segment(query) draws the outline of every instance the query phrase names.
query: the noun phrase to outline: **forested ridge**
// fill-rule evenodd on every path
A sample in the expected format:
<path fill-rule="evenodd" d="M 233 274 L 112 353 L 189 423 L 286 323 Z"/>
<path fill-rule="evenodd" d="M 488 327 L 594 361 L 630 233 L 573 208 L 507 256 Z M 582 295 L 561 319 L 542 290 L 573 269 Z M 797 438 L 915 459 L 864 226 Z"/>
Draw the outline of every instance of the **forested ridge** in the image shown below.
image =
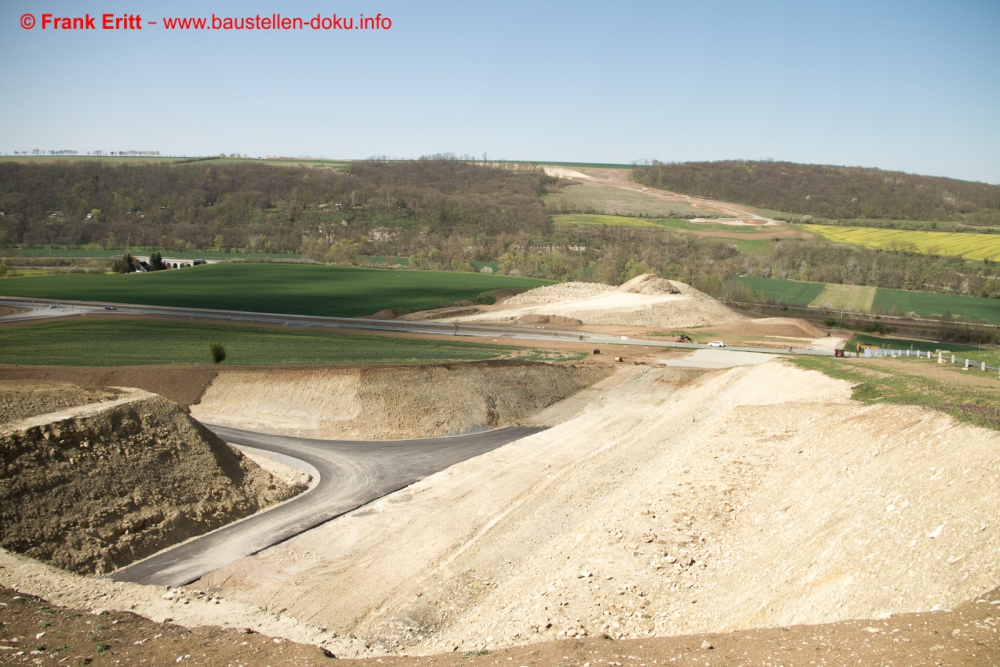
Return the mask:
<path fill-rule="evenodd" d="M 731 160 L 711 162 L 660 163 L 633 166 L 632 177 L 634 181 L 650 187 L 772 210 L 833 220 L 868 218 L 879 219 L 954 221 L 974 225 L 1000 225 L 1000 186 L 939 177 L 923 176 L 870 168 L 799 164 L 787 162 Z"/>
<path fill-rule="evenodd" d="M 451 159 L 425 159 L 407 162 L 366 161 L 353 163 L 345 172 L 305 167 L 282 167 L 256 163 L 114 164 L 99 161 L 32 164 L 0 161 L 0 240 L 8 244 L 96 246 L 116 248 L 128 237 L 134 246 L 155 246 L 177 251 L 212 247 L 220 235 L 222 247 L 259 251 L 298 251 L 304 237 L 333 237 L 386 224 L 416 228 L 431 234 L 494 235 L 521 231 L 546 232 L 551 224 L 538 195 L 547 184 L 556 182 L 538 169 L 478 165 Z"/>
<path fill-rule="evenodd" d="M 111 249 L 138 248 L 186 251 L 300 252 L 307 261 L 363 265 L 369 256 L 406 257 L 411 268 L 473 271 L 472 262 L 496 262 L 501 273 L 562 280 L 581 280 L 617 284 L 648 271 L 689 283 L 715 296 L 723 295 L 735 276 L 767 277 L 931 291 L 1000 298 L 999 266 L 950 257 L 832 245 L 821 240 L 785 239 L 759 242 L 755 249 L 743 250 L 730 239 L 697 237 L 666 229 L 553 225 L 540 196 L 563 185 L 535 167 L 476 163 L 437 158 L 405 162 L 367 161 L 352 163 L 346 171 L 252 163 L 219 163 L 116 165 L 102 162 L 27 164 L 0 161 L 0 243 L 36 246 L 48 244 Z M 37 258 L 19 266 L 51 265 L 52 260 Z"/>

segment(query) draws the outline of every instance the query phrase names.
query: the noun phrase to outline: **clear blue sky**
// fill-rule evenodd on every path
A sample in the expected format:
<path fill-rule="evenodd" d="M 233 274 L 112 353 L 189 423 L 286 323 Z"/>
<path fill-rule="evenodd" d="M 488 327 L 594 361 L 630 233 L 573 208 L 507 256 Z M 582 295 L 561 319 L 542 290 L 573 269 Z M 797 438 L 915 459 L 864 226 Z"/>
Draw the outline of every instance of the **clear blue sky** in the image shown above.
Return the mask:
<path fill-rule="evenodd" d="M 406 158 L 441 152 L 509 159 L 602 162 L 711 160 L 743 157 L 868 166 L 1000 183 L 1000 1 L 804 2 L 364 2 L 200 0 L 196 2 L 43 1 L 6 0 L 0 10 L 0 153 L 33 149 L 159 150 L 171 154 L 229 153 L 360 158 L 377 155 Z M 389 15 L 393 28 L 380 32 L 169 32 L 161 25 L 130 32 L 41 30 L 41 14 L 72 15 L 135 12 L 148 21 L 170 16 L 247 15 Z M 28 11 L 38 18 L 34 30 L 20 28 L 20 17 Z"/>

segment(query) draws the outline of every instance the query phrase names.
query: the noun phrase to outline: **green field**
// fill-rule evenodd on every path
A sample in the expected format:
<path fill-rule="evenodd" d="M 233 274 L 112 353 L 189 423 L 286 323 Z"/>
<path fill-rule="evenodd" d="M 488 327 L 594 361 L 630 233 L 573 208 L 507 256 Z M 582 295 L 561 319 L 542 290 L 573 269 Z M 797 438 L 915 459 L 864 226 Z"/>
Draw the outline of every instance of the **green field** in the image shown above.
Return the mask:
<path fill-rule="evenodd" d="M 60 275 L 0 279 L 0 295 L 11 296 L 96 301 L 323 316 L 356 317 L 371 315 L 382 309 L 424 309 L 459 300 L 473 300 L 481 293 L 501 289 L 529 289 L 554 282 L 538 279 L 454 272 L 399 270 L 295 264 L 219 264 L 144 274 Z"/>
<path fill-rule="evenodd" d="M 576 353 L 473 343 L 340 334 L 314 328 L 277 328 L 199 323 L 105 319 L 85 319 L 0 327 L 0 364 L 98 366 L 166 364 L 210 364 L 209 343 L 222 342 L 227 351 L 226 365 L 389 363 L 468 361 L 517 357 L 528 360 L 574 360 L 584 355 Z"/>
<path fill-rule="evenodd" d="M 768 239 L 747 239 L 742 237 L 751 234 L 761 234 L 760 228 L 725 225 L 708 222 L 704 223 L 695 223 L 685 219 L 662 217 L 647 218 L 615 215 L 581 214 L 580 213 L 551 215 L 555 225 L 601 226 L 646 228 L 672 230 L 680 233 L 691 232 L 713 232 L 719 235 L 714 238 L 721 242 L 736 246 L 741 252 L 757 253 L 772 244 Z"/>
<path fill-rule="evenodd" d="M 808 305 L 815 308 L 840 309 L 855 312 L 870 312 L 877 292 L 876 288 L 872 287 L 827 283 L 821 293 Z"/>
<path fill-rule="evenodd" d="M 905 315 L 912 312 L 918 317 L 940 316 L 949 313 L 972 322 L 982 320 L 992 324 L 1000 324 L 1000 300 L 965 296 L 919 292 L 882 288 L 875 288 L 875 296 L 871 308 L 874 313 Z M 785 301 L 787 305 L 822 307 L 817 301 L 827 284 L 775 279 L 738 277 L 735 279 L 751 286 L 759 293 L 765 292 L 777 301 Z M 860 295 L 870 288 L 861 288 Z"/>
<path fill-rule="evenodd" d="M 713 216 L 724 215 L 721 210 L 692 207 L 689 203 L 681 200 L 668 200 L 652 197 L 640 191 L 629 190 L 596 184 L 574 184 L 565 186 L 559 191 L 543 195 L 542 199 L 548 210 L 555 212 L 561 210 L 592 210 L 608 214 L 627 215 L 647 215 L 668 217 L 683 216 Z"/>
<path fill-rule="evenodd" d="M 1000 235 L 986 235 L 972 233 L 917 231 L 834 226 L 805 224 L 801 228 L 836 243 L 842 243 L 882 249 L 903 250 L 940 255 L 964 257 L 968 259 L 983 260 L 983 259 L 1000 260 Z"/>
<path fill-rule="evenodd" d="M 606 226 L 659 228 L 663 226 L 652 219 L 633 217 L 610 215 L 584 214 L 563 214 L 552 216 L 553 222 L 558 225 Z"/>
<path fill-rule="evenodd" d="M 1000 300 L 979 298 L 959 295 L 951 295 L 878 288 L 873 306 L 875 310 L 889 314 L 900 313 L 905 314 L 913 312 L 919 317 L 942 315 L 949 312 L 955 316 L 960 316 L 967 321 L 983 320 L 992 324 L 1000 324 Z"/>
<path fill-rule="evenodd" d="M 825 287 L 826 283 L 816 283 L 774 279 L 741 277 L 735 279 L 754 288 L 758 294 L 766 294 L 770 296 L 776 301 L 782 301 L 791 306 L 806 306 L 817 298 Z"/>

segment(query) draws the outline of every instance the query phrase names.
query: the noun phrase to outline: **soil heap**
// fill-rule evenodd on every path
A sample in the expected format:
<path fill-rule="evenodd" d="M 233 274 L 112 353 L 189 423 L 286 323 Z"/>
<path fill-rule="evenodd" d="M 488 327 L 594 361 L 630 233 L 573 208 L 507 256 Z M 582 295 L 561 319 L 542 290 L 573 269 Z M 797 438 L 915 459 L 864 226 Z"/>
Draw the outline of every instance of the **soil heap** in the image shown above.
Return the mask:
<path fill-rule="evenodd" d="M 208 423 L 287 434 L 334 439 L 402 439 L 462 433 L 480 429 L 518 425 L 541 410 L 607 377 L 613 371 L 606 367 L 579 367 L 515 361 L 492 361 L 475 363 L 364 368 L 280 369 L 227 370 L 220 373 L 191 412 L 198 419 Z"/>
<path fill-rule="evenodd" d="M 634 638 L 831 622 L 953 607 L 1000 584 L 1000 433 L 970 426 L 923 407 L 854 402 L 850 383 L 773 361 L 694 377 L 671 369 L 641 368 L 566 422 L 433 475 L 373 504 L 208 575 L 198 587 L 220 586 L 226 598 L 280 609 L 345 637 L 356 636 L 384 650 L 426 654 L 456 650 L 465 653 L 570 637 Z"/>
<path fill-rule="evenodd" d="M 543 316 L 573 320 L 586 325 L 599 325 L 684 328 L 689 327 L 717 326 L 742 320 L 742 316 L 726 307 L 711 297 L 683 283 L 664 279 L 654 274 L 642 274 L 618 287 L 614 287 L 593 283 L 565 283 L 537 288 L 509 298 L 501 305 L 491 309 L 483 308 L 478 313 L 461 315 L 441 313 L 436 318 L 451 322 L 528 322 L 525 318 L 531 316 Z"/>
<path fill-rule="evenodd" d="M 28 417 L 0 425 L 0 546 L 79 573 L 104 573 L 123 566 L 190 537 L 199 535 L 248 515 L 304 489 L 279 482 L 185 414 L 174 402 L 141 390 L 90 391 L 70 386 L 54 392 L 51 387 L 39 389 L 5 387 L 0 395 L 6 414 Z M 89 404 L 46 414 L 37 413 L 77 399 Z"/>

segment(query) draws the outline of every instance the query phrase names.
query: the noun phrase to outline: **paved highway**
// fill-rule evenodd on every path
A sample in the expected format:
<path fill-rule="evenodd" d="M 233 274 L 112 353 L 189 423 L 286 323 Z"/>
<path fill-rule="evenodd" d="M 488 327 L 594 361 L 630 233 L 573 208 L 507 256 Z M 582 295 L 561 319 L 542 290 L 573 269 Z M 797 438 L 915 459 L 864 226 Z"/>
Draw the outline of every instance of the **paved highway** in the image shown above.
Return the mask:
<path fill-rule="evenodd" d="M 233 561 L 279 543 L 450 466 L 541 430 L 537 428 L 507 428 L 469 435 L 393 441 L 345 441 L 313 439 L 260 433 L 206 424 L 225 441 L 298 459 L 312 466 L 319 473 L 319 482 L 308 491 L 280 505 L 159 553 L 115 572 L 111 576 L 113 580 L 159 585 L 181 586 Z"/>
<path fill-rule="evenodd" d="M 343 318 L 187 308 L 125 304 L 114 304 L 115 311 L 105 311 L 106 302 L 63 301 L 12 297 L 0 297 L 0 305 L 29 309 L 29 312 L 0 317 L 0 322 L 97 313 L 116 314 L 144 314 L 194 318 L 227 319 L 236 321 L 303 326 L 401 332 L 414 334 L 467 336 L 487 338 L 550 341 L 574 341 L 597 345 L 612 345 L 696 349 L 705 349 L 708 345 L 641 339 L 625 339 L 612 335 L 505 325 L 459 324 L 423 321 L 377 320 L 362 318 Z M 728 347 L 725 349 L 773 354 L 790 354 L 787 350 L 759 347 Z M 833 356 L 833 351 L 826 349 L 796 349 L 793 354 L 802 355 Z"/>

